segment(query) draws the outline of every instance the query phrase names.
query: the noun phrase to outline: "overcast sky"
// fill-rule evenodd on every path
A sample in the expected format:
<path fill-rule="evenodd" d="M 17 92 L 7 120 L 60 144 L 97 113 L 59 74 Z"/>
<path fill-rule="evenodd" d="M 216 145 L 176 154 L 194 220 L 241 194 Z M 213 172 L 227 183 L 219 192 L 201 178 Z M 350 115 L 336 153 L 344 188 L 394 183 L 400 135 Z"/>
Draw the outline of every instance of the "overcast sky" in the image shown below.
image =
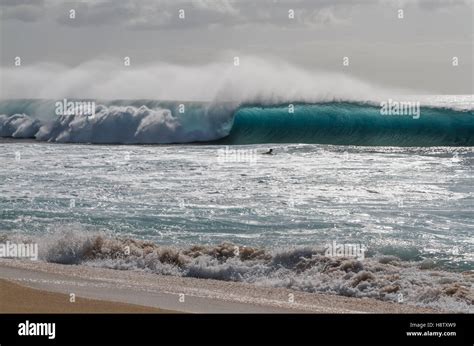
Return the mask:
<path fill-rule="evenodd" d="M 231 61 L 233 56 L 239 56 L 244 62 L 246 56 L 283 60 L 303 69 L 345 73 L 362 80 L 392 87 L 413 89 L 432 93 L 473 94 L 473 58 L 474 24 L 472 0 L 381 1 L 375 0 L 296 0 L 288 1 L 266 0 L 205 0 L 187 1 L 111 0 L 58 1 L 54 0 L 1 0 L 1 67 L 12 68 L 16 56 L 22 57 L 22 65 L 32 66 L 42 63 L 57 63 L 73 68 L 97 59 L 113 62 L 129 55 L 134 66 L 145 66 L 159 61 L 187 65 L 202 65 L 210 62 Z M 350 58 L 349 66 L 344 67 L 341 60 L 346 56 Z M 452 67 L 452 57 L 458 57 L 460 66 Z M 295 19 L 288 18 L 289 9 L 295 10 Z M 179 9 L 184 9 L 185 19 L 179 19 Z M 76 11 L 74 19 L 69 18 L 71 8 Z M 400 8 L 404 11 L 404 19 L 398 18 Z"/>

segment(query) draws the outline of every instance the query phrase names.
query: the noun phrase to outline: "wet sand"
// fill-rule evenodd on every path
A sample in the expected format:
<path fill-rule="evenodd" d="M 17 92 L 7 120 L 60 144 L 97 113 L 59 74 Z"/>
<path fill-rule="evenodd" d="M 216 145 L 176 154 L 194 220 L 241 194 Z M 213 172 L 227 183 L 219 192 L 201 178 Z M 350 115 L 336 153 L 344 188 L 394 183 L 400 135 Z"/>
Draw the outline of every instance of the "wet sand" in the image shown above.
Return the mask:
<path fill-rule="evenodd" d="M 10 281 L 0 279 L 0 313 L 165 313 L 170 311 L 154 308 L 136 305 L 113 302 L 98 300 L 87 299 L 80 297 L 75 297 L 74 302 L 70 302 L 70 296 L 60 293 L 51 292 L 29 288 Z"/>

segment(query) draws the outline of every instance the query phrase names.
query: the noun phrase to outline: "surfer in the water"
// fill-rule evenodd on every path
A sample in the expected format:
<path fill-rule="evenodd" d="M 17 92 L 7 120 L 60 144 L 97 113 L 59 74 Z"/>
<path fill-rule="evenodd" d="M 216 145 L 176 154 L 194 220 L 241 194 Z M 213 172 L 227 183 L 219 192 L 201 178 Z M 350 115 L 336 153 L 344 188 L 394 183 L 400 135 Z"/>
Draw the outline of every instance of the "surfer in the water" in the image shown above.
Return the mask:
<path fill-rule="evenodd" d="M 268 150 L 269 151 L 262 154 L 266 155 L 273 155 L 273 149 L 272 148 Z"/>

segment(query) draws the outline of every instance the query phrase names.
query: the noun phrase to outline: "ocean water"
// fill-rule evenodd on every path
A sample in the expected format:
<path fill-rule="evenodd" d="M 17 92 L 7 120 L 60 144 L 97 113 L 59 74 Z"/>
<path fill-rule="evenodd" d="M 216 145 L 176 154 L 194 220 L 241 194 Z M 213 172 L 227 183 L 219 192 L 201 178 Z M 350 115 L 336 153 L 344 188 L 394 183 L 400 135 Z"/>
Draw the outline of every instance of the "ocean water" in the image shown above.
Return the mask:
<path fill-rule="evenodd" d="M 32 114 L 39 106 L 52 108 L 50 101 L 2 101 L 0 131 L 5 138 L 0 141 L 0 234 L 6 239 L 27 239 L 39 242 L 42 260 L 148 271 L 164 274 L 244 281 L 257 284 L 289 287 L 303 290 L 398 301 L 459 311 L 472 311 L 472 292 L 474 255 L 473 113 L 465 107 L 422 108 L 421 121 L 394 116 L 379 122 L 373 105 L 350 104 L 300 105 L 305 121 L 288 119 L 283 106 L 246 106 L 228 114 L 229 105 L 212 106 L 195 104 L 194 119 L 180 120 L 172 105 L 148 101 L 147 107 L 138 100 L 127 106 L 117 101 L 99 108 L 99 115 L 94 119 L 66 116 L 48 123 L 47 118 Z M 336 244 L 357 244 L 366 248 L 364 261 L 323 257 L 325 247 Z M 102 143 L 148 143 L 154 137 L 167 142 L 204 140 L 204 143 L 120 145 Z M 132 256 L 124 257 L 118 252 L 125 245 L 132 245 Z M 272 138 L 292 139 L 303 143 L 277 143 Z M 207 121 L 196 122 L 204 113 Z M 275 155 L 264 155 L 270 147 Z M 323 128 L 312 131 L 310 126 Z"/>

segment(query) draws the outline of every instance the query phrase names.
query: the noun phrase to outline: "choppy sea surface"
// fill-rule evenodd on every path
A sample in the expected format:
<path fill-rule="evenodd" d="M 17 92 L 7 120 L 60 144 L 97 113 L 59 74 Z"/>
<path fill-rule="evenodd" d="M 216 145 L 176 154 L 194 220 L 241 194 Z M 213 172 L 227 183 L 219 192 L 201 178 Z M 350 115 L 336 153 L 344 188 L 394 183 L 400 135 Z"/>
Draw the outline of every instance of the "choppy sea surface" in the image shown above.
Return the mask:
<path fill-rule="evenodd" d="M 41 260 L 69 264 L 83 264 L 120 269 L 144 270 L 164 274 L 242 281 L 257 284 L 358 297 L 369 297 L 463 312 L 472 312 L 473 297 L 474 227 L 473 147 L 400 148 L 317 145 L 150 145 L 135 146 L 63 144 L 3 139 L 0 144 L 0 236 L 11 241 L 22 239 L 39 243 Z M 365 249 L 365 259 L 323 256 L 329 244 L 357 244 Z M 123 256 L 123 246 L 131 247 L 131 254 Z M 263 154 L 272 147 L 274 155 Z"/>
<path fill-rule="evenodd" d="M 474 150 L 470 148 L 407 148 L 347 147 L 316 145 L 283 145 L 213 146 L 197 145 L 165 146 L 119 146 L 5 142 L 0 143 L 0 228 L 5 233 L 48 234 L 67 229 L 89 232 L 107 231 L 116 234 L 171 245 L 214 244 L 226 241 L 243 245 L 274 247 L 322 245 L 333 241 L 364 244 L 372 253 L 391 254 L 407 260 L 432 259 L 449 268 L 472 269 L 473 262 L 474 198 L 473 172 Z M 263 155 L 269 148 L 273 148 L 275 155 Z"/>

